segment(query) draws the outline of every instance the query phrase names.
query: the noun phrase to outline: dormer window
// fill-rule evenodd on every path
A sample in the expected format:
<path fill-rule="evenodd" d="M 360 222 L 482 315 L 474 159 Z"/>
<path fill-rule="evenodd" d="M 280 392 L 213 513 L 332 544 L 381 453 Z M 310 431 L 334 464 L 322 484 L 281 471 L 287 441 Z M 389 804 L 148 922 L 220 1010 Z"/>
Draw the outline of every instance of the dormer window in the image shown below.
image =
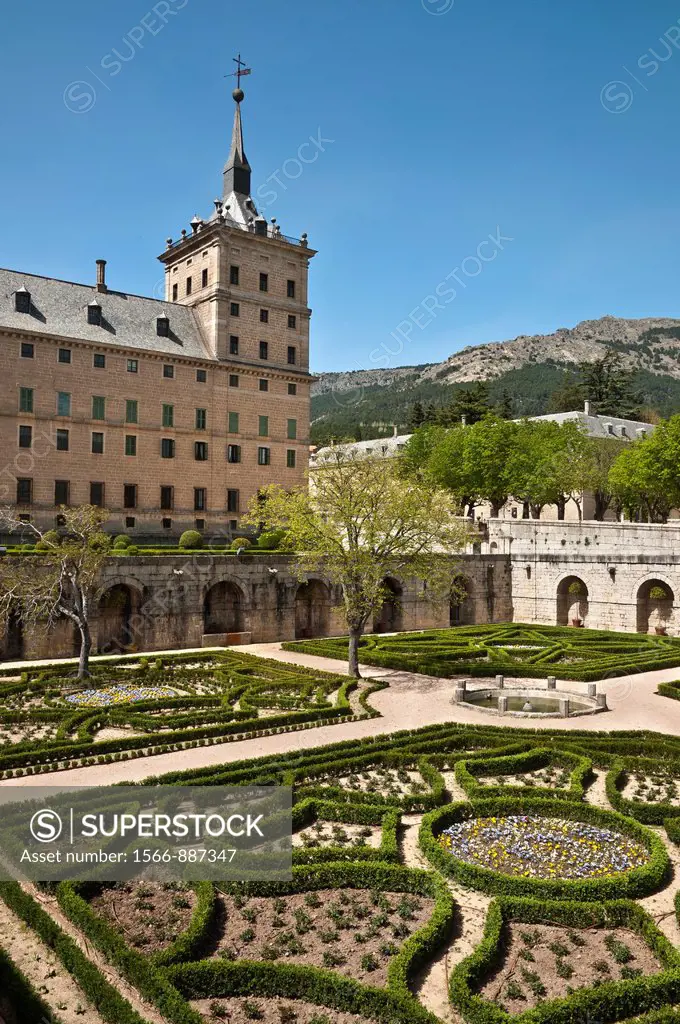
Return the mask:
<path fill-rule="evenodd" d="M 160 316 L 156 318 L 156 329 L 158 337 L 169 337 L 170 328 L 168 316 Z"/>
<path fill-rule="evenodd" d="M 26 314 L 30 313 L 31 305 L 31 293 L 25 288 L 23 287 L 15 292 L 15 311 Z"/>
<path fill-rule="evenodd" d="M 96 300 L 87 305 L 87 322 L 91 325 L 101 326 L 102 318 L 102 308 Z"/>

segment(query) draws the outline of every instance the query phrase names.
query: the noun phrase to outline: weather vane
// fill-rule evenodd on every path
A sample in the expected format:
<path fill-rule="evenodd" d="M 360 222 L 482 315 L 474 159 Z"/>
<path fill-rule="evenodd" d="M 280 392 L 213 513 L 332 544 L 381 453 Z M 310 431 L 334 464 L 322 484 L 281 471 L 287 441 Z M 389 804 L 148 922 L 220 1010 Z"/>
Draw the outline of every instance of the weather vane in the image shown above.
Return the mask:
<path fill-rule="evenodd" d="M 241 77 L 252 74 L 252 69 L 245 66 L 245 62 L 241 61 L 241 54 L 239 53 L 237 57 L 232 59 L 237 65 L 236 71 L 223 77 L 237 77 L 237 89 L 240 89 L 241 83 Z"/>

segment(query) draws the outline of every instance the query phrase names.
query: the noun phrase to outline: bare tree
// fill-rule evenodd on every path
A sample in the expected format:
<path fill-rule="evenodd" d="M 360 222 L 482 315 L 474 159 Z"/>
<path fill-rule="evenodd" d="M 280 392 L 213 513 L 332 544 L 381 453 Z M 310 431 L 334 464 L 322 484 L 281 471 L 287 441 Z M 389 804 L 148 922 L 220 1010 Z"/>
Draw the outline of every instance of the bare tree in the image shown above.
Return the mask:
<path fill-rule="evenodd" d="M 92 644 L 90 626 L 90 618 L 101 570 L 110 549 L 110 538 L 101 529 L 108 516 L 108 511 L 89 505 L 72 508 L 61 507 L 62 524 L 60 530 L 41 531 L 34 524 L 21 521 L 13 508 L 0 509 L 0 528 L 12 532 L 29 532 L 35 540 L 37 552 L 0 558 L 0 618 L 4 623 L 12 615 L 17 615 L 25 626 L 41 625 L 51 627 L 57 619 L 64 617 L 70 620 L 80 633 L 78 679 L 89 676 L 89 660 Z"/>

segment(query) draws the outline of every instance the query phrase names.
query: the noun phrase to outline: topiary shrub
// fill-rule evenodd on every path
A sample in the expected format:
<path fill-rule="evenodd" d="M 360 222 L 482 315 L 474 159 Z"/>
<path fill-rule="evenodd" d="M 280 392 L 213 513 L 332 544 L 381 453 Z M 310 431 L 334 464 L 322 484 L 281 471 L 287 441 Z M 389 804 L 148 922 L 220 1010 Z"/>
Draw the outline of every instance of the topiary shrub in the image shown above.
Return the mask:
<path fill-rule="evenodd" d="M 656 601 L 669 600 L 670 596 L 664 587 L 656 585 L 651 587 L 649 594 L 649 598 Z"/>
<path fill-rule="evenodd" d="M 575 580 L 569 584 L 568 591 L 569 595 L 579 595 L 583 596 L 586 592 L 584 585 L 579 581 Z"/>
<path fill-rule="evenodd" d="M 285 535 L 285 530 L 274 530 L 276 531 L 265 532 L 260 535 L 257 542 L 258 549 L 266 550 L 274 550 L 279 548 Z"/>
<path fill-rule="evenodd" d="M 245 537 L 240 537 L 233 540 L 230 546 L 232 550 L 245 549 L 252 547 L 253 543 L 249 538 Z"/>
<path fill-rule="evenodd" d="M 89 542 L 90 549 L 100 551 L 108 551 L 111 547 L 111 539 L 110 535 L 103 532 L 104 531 L 99 531 L 92 536 Z"/>
<path fill-rule="evenodd" d="M 61 538 L 59 534 L 56 530 L 49 530 L 39 539 L 35 545 L 35 550 L 44 551 L 52 550 L 53 548 L 61 543 Z"/>
<path fill-rule="evenodd" d="M 114 540 L 113 545 L 114 549 L 123 549 L 128 547 L 131 545 L 132 541 L 130 537 L 126 535 L 117 535 Z"/>
<path fill-rule="evenodd" d="M 130 544 L 126 549 L 124 549 L 127 556 L 134 556 L 139 553 L 139 549 L 137 545 Z"/>
<path fill-rule="evenodd" d="M 187 530 L 182 533 L 179 540 L 178 545 L 180 549 L 195 549 L 203 547 L 203 538 L 201 533 L 196 530 Z"/>

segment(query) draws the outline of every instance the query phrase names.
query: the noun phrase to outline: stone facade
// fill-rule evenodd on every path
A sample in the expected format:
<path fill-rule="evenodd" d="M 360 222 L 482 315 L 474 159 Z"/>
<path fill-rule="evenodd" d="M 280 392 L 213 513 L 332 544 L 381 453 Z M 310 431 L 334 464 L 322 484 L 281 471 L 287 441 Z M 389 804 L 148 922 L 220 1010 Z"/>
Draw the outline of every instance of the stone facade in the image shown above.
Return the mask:
<path fill-rule="evenodd" d="M 165 268 L 166 301 L 128 294 L 106 286 L 104 260 L 97 261 L 97 283 L 87 285 L 0 269 L 0 441 L 4 462 L 0 474 L 0 504 L 16 504 L 19 514 L 42 528 L 54 527 L 61 505 L 97 504 L 111 511 L 108 530 L 173 538 L 189 527 L 227 536 L 239 528 L 239 517 L 260 489 L 275 482 L 287 487 L 303 484 L 308 463 L 309 403 L 309 346 L 308 267 L 314 253 L 305 240 L 284 236 L 275 222 L 266 223 L 249 196 L 250 169 L 244 170 L 240 107 L 237 102 L 231 151 L 225 172 L 225 194 L 210 218 L 195 218 L 177 241 L 168 238 L 160 259 Z"/>

